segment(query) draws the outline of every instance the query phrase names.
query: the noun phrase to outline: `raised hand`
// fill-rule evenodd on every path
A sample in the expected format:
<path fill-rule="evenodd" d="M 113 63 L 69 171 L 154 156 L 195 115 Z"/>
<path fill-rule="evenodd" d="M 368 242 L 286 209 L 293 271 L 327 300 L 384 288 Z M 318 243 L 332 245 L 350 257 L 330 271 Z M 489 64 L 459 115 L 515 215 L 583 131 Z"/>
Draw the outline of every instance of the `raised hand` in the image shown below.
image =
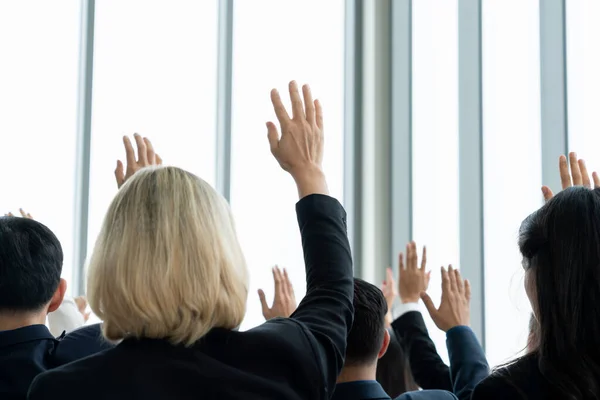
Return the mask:
<path fill-rule="evenodd" d="M 396 281 L 393 276 L 392 268 L 386 268 L 386 278 L 383 282 L 381 289 L 385 297 L 388 308 L 388 312 L 390 312 L 392 308 L 394 300 L 398 295 L 398 290 L 396 285 Z"/>
<path fill-rule="evenodd" d="M 268 320 L 278 317 L 289 317 L 295 310 L 297 306 L 293 287 L 285 268 L 283 269 L 283 273 L 277 266 L 272 269 L 275 289 L 275 293 L 272 307 L 268 306 L 265 295 L 263 290 L 259 288 L 258 293 L 262 308 L 262 312 L 265 319 Z"/>
<path fill-rule="evenodd" d="M 289 85 L 289 90 L 292 107 L 292 118 L 287 112 L 278 91 L 274 88 L 271 92 L 271 99 L 281 130 L 281 136 L 274 122 L 267 122 L 268 136 L 271 152 L 282 168 L 291 174 L 296 182 L 300 198 L 313 194 L 328 194 L 328 190 L 322 167 L 324 141 L 323 130 L 323 112 L 320 102 L 312 99 L 312 95 L 308 84 L 302 87 L 304 103 L 299 93 L 297 83 L 293 80 Z"/>
<path fill-rule="evenodd" d="M 87 307 L 88 303 L 86 297 L 84 296 L 78 296 L 73 299 L 76 304 L 78 308 L 78 310 L 82 315 L 84 319 L 84 322 L 86 322 L 90 319 L 91 312 L 86 312 Z"/>
<path fill-rule="evenodd" d="M 137 133 L 133 135 L 137 146 L 137 161 L 132 144 L 128 136 L 123 136 L 123 141 L 126 153 L 126 161 L 127 165 L 125 169 L 121 161 L 117 159 L 117 166 L 115 172 L 116 181 L 119 188 L 132 176 L 140 169 L 149 166 L 162 164 L 162 160 L 159 155 L 155 153 L 153 146 L 148 138 L 143 138 Z"/>
<path fill-rule="evenodd" d="M 442 298 L 439 308 L 436 308 L 428 294 L 424 292 L 421 293 L 421 297 L 431 317 L 438 328 L 445 332 L 454 327 L 459 326 L 468 326 L 470 323 L 470 303 L 471 293 L 470 284 L 468 280 L 463 281 L 459 271 L 450 266 L 447 272 L 445 268 L 441 267 L 442 281 Z"/>
<path fill-rule="evenodd" d="M 33 219 L 32 215 L 30 213 L 26 213 L 21 207 L 19 210 L 21 217 L 29 219 Z M 8 212 L 5 216 L 10 217 L 14 217 L 14 215 L 12 212 Z"/>
<path fill-rule="evenodd" d="M 569 162 L 567 162 L 567 158 L 562 154 L 559 158 L 559 170 L 561 181 L 562 190 L 572 186 L 582 186 L 591 188 L 591 182 L 585 162 L 583 159 L 578 159 L 576 152 L 571 152 L 569 155 Z M 551 189 L 547 186 L 542 186 L 542 192 L 546 201 L 550 200 L 554 195 Z M 593 172 L 592 176 L 594 184 L 594 188 L 600 187 L 600 178 L 596 172 Z M 570 174 L 569 171 L 569 164 L 570 166 Z"/>
<path fill-rule="evenodd" d="M 418 265 L 418 256 L 415 242 L 413 241 L 406 245 L 406 265 L 402 252 L 399 256 L 399 293 L 402 303 L 417 303 L 420 298 L 420 293 L 427 290 L 430 278 L 430 272 L 426 272 L 426 249 L 424 246 L 422 256 L 420 267 Z"/>

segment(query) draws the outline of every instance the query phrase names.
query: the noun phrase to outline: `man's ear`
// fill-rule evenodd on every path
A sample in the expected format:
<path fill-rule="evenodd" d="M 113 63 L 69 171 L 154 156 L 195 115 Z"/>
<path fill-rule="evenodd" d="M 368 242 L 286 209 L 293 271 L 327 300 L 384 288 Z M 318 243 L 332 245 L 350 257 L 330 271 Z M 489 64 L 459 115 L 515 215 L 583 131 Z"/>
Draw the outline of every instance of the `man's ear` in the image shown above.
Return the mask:
<path fill-rule="evenodd" d="M 58 286 L 49 304 L 48 311 L 46 312 L 50 313 L 58 309 L 62 302 L 67 288 L 67 284 L 65 280 L 61 278 Z"/>
<path fill-rule="evenodd" d="M 379 360 L 382 356 L 383 357 L 387 350 L 391 339 L 389 331 L 386 328 L 385 331 L 383 340 L 382 345 L 378 354 L 378 358 Z"/>

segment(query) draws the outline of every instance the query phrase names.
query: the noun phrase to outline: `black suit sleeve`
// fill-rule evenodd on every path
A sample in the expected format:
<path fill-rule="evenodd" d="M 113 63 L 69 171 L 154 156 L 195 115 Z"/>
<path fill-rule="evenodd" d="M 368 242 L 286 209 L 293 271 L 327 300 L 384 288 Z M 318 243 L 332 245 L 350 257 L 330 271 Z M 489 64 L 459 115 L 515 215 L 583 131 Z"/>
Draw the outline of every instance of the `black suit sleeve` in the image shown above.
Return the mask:
<path fill-rule="evenodd" d="M 320 195 L 311 195 L 300 200 L 296 206 L 304 253 L 307 285 L 306 295 L 294 313 L 289 317 L 303 323 L 314 337 L 311 343 L 316 343 L 313 349 L 317 363 L 321 368 L 328 397 L 333 393 L 337 377 L 343 365 L 345 355 L 347 335 L 351 327 L 353 318 L 353 278 L 351 252 L 347 236 L 345 211 L 338 201 L 328 196 Z"/>
<path fill-rule="evenodd" d="M 447 338 L 446 342 L 449 354 L 450 362 L 450 371 L 455 393 L 459 400 L 470 400 L 474 387 L 489 375 L 489 366 L 485 354 L 474 333 L 469 327 L 463 326 L 458 326 L 451 329 L 447 332 Z"/>
<path fill-rule="evenodd" d="M 392 323 L 393 330 L 400 339 L 408 355 L 412 373 L 416 383 L 423 389 L 435 389 L 451 391 L 453 390 L 449 367 L 442 360 L 437 352 L 435 345 L 429 336 L 424 320 L 420 312 L 416 311 L 412 311 L 404 314 Z"/>
<path fill-rule="evenodd" d="M 56 348 L 56 362 L 57 366 L 66 364 L 105 350 L 113 348 L 114 344 L 110 343 L 103 337 L 101 329 L 101 324 L 92 324 L 94 325 L 84 326 L 69 333 L 60 340 Z"/>

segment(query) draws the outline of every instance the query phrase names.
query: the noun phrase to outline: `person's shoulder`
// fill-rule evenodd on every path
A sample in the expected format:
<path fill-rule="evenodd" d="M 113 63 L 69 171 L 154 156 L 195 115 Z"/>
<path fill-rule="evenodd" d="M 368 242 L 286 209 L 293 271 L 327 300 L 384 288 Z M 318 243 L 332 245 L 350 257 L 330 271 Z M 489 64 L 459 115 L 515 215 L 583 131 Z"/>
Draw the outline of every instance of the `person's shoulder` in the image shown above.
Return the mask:
<path fill-rule="evenodd" d="M 395 399 L 396 400 L 456 400 L 457 398 L 455 395 L 447 391 L 441 390 L 423 390 L 421 391 L 406 392 Z"/>
<path fill-rule="evenodd" d="M 41 374 L 37 375 L 30 386 L 28 398 L 29 400 L 53 398 L 70 399 L 69 394 L 77 394 L 77 398 L 90 387 L 92 381 L 99 378 L 97 372 L 102 369 L 97 368 L 104 362 L 105 354 L 99 353 L 71 363 L 49 370 Z"/>
<path fill-rule="evenodd" d="M 539 373 L 537 366 L 537 357 L 534 355 L 528 355 L 507 366 L 500 368 L 479 383 L 475 388 L 471 398 L 475 400 L 486 399 L 528 398 L 528 393 L 538 391 L 536 387 L 538 382 L 536 378 Z"/>

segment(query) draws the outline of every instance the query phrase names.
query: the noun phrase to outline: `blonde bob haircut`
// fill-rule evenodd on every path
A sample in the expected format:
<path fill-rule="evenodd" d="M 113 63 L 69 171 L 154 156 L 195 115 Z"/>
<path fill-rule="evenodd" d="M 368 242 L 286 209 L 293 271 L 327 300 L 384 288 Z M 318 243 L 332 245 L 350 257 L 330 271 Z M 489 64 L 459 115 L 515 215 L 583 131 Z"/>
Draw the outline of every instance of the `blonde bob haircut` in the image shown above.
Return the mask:
<path fill-rule="evenodd" d="M 176 167 L 151 167 L 140 170 L 122 186 L 109 208 L 90 260 L 87 291 L 90 305 L 95 314 L 104 321 L 103 332 L 108 340 L 118 340 L 131 337 L 164 338 L 175 344 L 190 346 L 215 327 L 234 329 L 240 325 L 246 310 L 248 278 L 245 261 L 237 237 L 229 205 L 209 184 L 192 174 Z"/>

